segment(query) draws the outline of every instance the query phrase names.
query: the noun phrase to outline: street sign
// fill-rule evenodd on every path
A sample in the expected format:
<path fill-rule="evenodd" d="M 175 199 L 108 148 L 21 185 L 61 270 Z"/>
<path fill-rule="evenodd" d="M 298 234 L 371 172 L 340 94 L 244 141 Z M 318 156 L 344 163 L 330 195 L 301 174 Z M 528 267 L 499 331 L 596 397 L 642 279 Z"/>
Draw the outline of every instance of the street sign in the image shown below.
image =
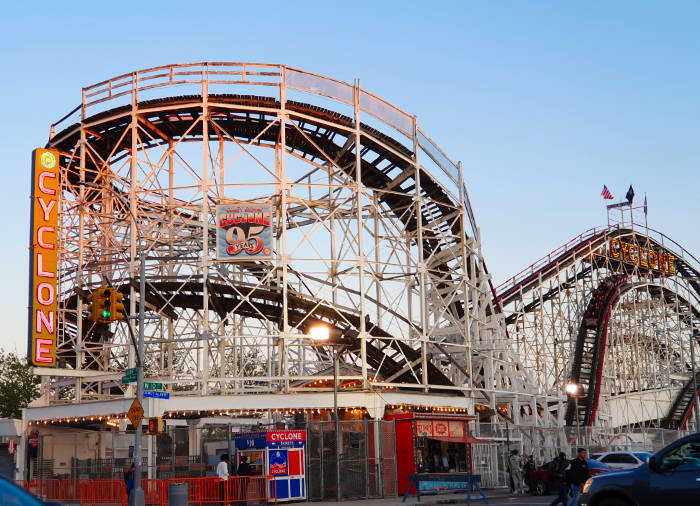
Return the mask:
<path fill-rule="evenodd" d="M 127 413 L 127 416 L 131 422 L 134 427 L 138 429 L 144 414 L 143 408 L 137 398 L 135 398 L 131 405 L 130 409 Z"/>
<path fill-rule="evenodd" d="M 159 391 L 154 391 L 144 390 L 143 395 L 145 397 L 155 398 L 162 399 L 169 399 L 171 395 L 167 392 Z"/>
<path fill-rule="evenodd" d="M 121 380 L 123 384 L 129 383 L 133 383 L 137 381 L 137 369 L 135 368 L 129 368 L 131 369 L 126 369 L 124 375 Z"/>
<path fill-rule="evenodd" d="M 164 390 L 163 383 L 155 382 L 144 382 L 144 390 Z"/>

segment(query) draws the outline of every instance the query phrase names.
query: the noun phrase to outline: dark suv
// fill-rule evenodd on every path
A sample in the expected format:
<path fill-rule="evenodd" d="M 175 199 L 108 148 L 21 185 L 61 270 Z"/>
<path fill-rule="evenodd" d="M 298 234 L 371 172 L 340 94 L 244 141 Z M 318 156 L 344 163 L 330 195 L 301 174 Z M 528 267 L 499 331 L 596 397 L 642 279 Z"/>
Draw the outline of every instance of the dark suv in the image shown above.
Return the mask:
<path fill-rule="evenodd" d="M 578 505 L 583 506 L 635 506 L 673 504 L 681 505 L 700 504 L 700 434 L 694 434 L 678 440 L 650 457 L 646 463 L 633 469 L 603 474 L 589 479 L 585 484 Z"/>

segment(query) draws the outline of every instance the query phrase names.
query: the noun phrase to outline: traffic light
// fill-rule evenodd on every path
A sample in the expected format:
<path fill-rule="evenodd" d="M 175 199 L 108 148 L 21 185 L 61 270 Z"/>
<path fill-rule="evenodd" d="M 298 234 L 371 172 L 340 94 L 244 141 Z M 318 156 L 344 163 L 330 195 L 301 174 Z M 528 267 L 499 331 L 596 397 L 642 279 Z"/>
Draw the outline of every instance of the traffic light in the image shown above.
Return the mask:
<path fill-rule="evenodd" d="M 88 309 L 88 320 L 95 322 L 102 323 L 109 322 L 109 317 L 111 316 L 109 287 L 101 286 L 91 293 L 88 297 L 89 304 Z"/>
<path fill-rule="evenodd" d="M 147 418 L 147 426 L 145 434 L 148 435 L 159 435 L 165 432 L 166 428 L 166 424 L 165 420 L 161 418 L 156 417 L 154 418 Z"/>
<path fill-rule="evenodd" d="M 114 288 L 110 288 L 110 300 L 111 312 L 110 321 L 124 320 L 124 316 L 125 308 L 122 302 L 124 296 Z"/>

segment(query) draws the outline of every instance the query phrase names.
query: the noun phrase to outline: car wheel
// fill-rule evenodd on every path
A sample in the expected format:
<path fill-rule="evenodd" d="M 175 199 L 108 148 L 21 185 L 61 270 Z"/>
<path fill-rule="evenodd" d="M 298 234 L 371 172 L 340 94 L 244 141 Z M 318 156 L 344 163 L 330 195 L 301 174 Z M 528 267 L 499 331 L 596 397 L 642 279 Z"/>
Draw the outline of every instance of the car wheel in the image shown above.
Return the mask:
<path fill-rule="evenodd" d="M 542 496 L 547 494 L 547 488 L 545 483 L 541 480 L 540 480 L 535 483 L 534 491 L 535 495 L 537 495 Z"/>

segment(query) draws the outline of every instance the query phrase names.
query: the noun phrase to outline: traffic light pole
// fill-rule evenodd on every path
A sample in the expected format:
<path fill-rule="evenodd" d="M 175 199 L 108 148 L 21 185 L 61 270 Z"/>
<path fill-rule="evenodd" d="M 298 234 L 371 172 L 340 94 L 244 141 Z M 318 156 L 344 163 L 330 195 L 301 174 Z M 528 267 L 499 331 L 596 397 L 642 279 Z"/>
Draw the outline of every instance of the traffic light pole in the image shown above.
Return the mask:
<path fill-rule="evenodd" d="M 145 252 L 140 250 L 139 297 L 138 334 L 138 340 L 137 353 L 139 358 L 137 366 L 137 398 L 143 406 L 143 371 L 144 349 L 144 323 L 145 301 Z M 130 506 L 144 506 L 145 502 L 144 492 L 141 485 L 142 477 L 142 433 L 141 422 L 136 428 L 134 451 L 135 460 L 134 483 L 132 494 L 133 500 L 130 496 Z"/>

